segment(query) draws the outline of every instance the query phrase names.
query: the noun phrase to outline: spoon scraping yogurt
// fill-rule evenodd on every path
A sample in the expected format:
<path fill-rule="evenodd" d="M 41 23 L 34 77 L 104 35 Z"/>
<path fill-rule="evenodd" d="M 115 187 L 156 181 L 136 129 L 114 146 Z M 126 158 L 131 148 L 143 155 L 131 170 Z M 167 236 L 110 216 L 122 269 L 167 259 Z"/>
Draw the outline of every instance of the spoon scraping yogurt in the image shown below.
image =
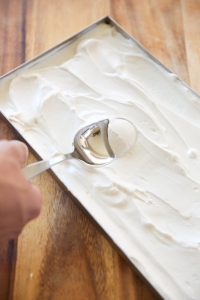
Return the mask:
<path fill-rule="evenodd" d="M 63 161 L 70 159 L 78 159 L 88 164 L 97 166 L 101 166 L 106 165 L 110 163 L 114 160 L 122 156 L 128 152 L 133 146 L 135 142 L 136 136 L 136 130 L 133 124 L 129 121 L 125 119 L 121 118 L 115 118 L 111 119 L 107 119 L 91 124 L 80 129 L 75 135 L 73 144 L 74 148 L 73 152 L 69 154 L 60 155 L 46 160 L 31 164 L 22 169 L 22 172 L 28 180 L 50 168 L 55 165 Z"/>

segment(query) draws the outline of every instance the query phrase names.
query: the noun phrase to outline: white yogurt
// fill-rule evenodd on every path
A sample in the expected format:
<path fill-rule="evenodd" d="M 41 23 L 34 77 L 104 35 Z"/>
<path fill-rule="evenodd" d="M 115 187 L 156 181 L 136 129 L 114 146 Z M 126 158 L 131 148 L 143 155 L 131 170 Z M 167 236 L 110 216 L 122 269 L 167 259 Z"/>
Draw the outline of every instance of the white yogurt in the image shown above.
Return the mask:
<path fill-rule="evenodd" d="M 81 38 L 28 69 L 20 72 L 11 78 L 5 78 L 0 85 L 0 107 L 12 123 L 43 158 L 59 153 L 67 153 L 71 151 L 74 134 L 83 126 L 105 118 L 125 118 L 134 124 L 137 134 L 134 146 L 127 154 L 104 168 L 93 168 L 75 160 L 67 161 L 54 167 L 54 171 L 61 180 L 141 272 L 155 287 L 165 299 L 200 299 L 200 162 L 198 154 L 200 149 L 200 111 L 199 98 L 179 81 L 176 77 L 158 65 L 133 41 L 125 38 L 109 25 L 101 24 Z M 109 138 L 114 150 L 120 152 L 124 143 L 123 136 L 129 136 L 129 130 L 120 132 L 117 144 L 115 142 L 115 125 L 118 129 L 118 124 L 111 124 Z"/>
<path fill-rule="evenodd" d="M 135 142 L 136 136 L 136 132 L 135 128 L 132 123 L 131 124 L 128 120 L 116 118 L 115 119 L 111 119 L 108 126 L 108 137 L 109 143 L 113 152 L 117 157 L 121 157 L 122 156 L 130 150 L 133 146 Z"/>

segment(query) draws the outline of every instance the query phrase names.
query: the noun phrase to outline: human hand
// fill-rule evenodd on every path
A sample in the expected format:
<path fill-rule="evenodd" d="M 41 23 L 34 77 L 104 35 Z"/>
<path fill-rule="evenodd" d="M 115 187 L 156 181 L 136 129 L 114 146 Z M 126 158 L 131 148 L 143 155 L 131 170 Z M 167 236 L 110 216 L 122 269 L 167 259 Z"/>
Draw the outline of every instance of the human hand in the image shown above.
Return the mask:
<path fill-rule="evenodd" d="M 25 224 L 32 219 L 38 216 L 40 212 L 41 206 L 41 195 L 39 189 L 33 184 L 25 178 L 21 171 L 21 167 L 27 159 L 28 155 L 28 150 L 27 146 L 23 143 L 18 141 L 0 141 L 0 241 L 9 240 L 16 238 L 20 233 Z"/>

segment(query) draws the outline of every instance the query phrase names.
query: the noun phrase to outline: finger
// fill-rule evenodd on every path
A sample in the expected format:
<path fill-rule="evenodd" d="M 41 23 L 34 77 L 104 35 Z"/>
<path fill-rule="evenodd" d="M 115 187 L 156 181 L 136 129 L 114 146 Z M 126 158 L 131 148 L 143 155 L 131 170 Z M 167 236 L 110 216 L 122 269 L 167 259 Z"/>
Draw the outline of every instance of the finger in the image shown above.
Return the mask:
<path fill-rule="evenodd" d="M 30 182 L 28 182 L 29 186 L 28 204 L 29 205 L 28 210 L 27 221 L 29 221 L 35 218 L 40 214 L 42 201 L 41 193 L 38 187 L 32 183 Z"/>
<path fill-rule="evenodd" d="M 0 240 L 1 242 L 6 241 L 13 240 L 11 239 L 16 239 L 20 234 L 22 230 L 22 228 L 18 229 L 12 229 L 5 231 L 0 234 Z"/>
<path fill-rule="evenodd" d="M 25 163 L 28 157 L 28 147 L 23 143 L 19 141 L 10 141 L 8 144 L 8 150 L 9 154 L 13 156 L 19 164 L 21 166 Z"/>

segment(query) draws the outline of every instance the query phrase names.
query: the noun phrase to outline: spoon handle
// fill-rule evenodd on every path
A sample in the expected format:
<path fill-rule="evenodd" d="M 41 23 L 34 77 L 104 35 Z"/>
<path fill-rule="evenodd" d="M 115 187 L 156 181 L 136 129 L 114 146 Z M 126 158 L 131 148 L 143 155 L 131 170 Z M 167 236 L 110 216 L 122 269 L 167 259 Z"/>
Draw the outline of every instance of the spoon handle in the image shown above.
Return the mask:
<path fill-rule="evenodd" d="M 62 155 L 51 158 L 47 160 L 43 160 L 32 164 L 30 164 L 23 168 L 21 170 L 26 179 L 30 179 L 45 171 L 55 165 L 65 160 L 73 158 L 74 157 L 70 154 L 66 154 L 68 155 Z"/>

